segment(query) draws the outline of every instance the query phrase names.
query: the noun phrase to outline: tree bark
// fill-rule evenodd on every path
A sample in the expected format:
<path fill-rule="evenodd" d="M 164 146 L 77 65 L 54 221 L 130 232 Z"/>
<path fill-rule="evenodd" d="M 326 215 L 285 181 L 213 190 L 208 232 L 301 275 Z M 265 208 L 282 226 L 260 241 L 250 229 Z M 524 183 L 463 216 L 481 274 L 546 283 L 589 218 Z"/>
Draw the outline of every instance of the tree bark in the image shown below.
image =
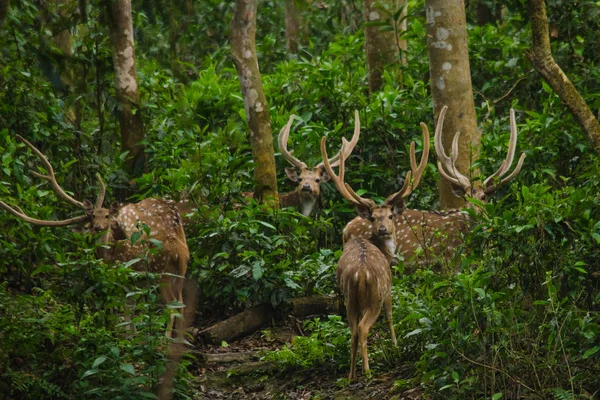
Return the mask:
<path fill-rule="evenodd" d="M 300 41 L 301 19 L 301 15 L 296 3 L 297 0 L 285 0 L 285 8 L 286 46 L 289 56 L 297 56 Z"/>
<path fill-rule="evenodd" d="M 259 202 L 275 207 L 279 205 L 273 142 L 269 111 L 264 92 L 258 65 L 255 42 L 257 4 L 258 0 L 236 0 L 234 12 L 230 27 L 232 38 L 232 57 L 239 76 L 249 130 L 249 137 L 252 149 L 254 163 L 255 197 Z"/>
<path fill-rule="evenodd" d="M 266 325 L 272 323 L 275 314 L 271 304 L 261 304 L 233 316 L 197 333 L 198 337 L 202 342 L 212 344 L 218 344 L 224 341 L 231 342 L 255 332 Z M 325 315 L 339 313 L 339 305 L 337 299 L 331 296 L 314 296 L 312 297 L 303 297 L 292 299 L 291 304 L 292 308 L 290 314 L 300 318 L 312 315 Z"/>
<path fill-rule="evenodd" d="M 365 23 L 372 23 L 377 25 L 365 25 L 365 49 L 368 71 L 369 92 L 374 93 L 380 90 L 383 84 L 383 74 L 386 66 L 392 64 L 398 60 L 400 45 L 396 30 L 389 30 L 381 31 L 380 23 L 389 22 L 393 27 L 395 22 L 390 20 L 388 13 L 394 14 L 399 8 L 399 2 L 396 0 L 364 0 L 364 19 Z"/>
<path fill-rule="evenodd" d="M 116 99 L 120 106 L 119 119 L 122 152 L 128 152 L 125 164 L 126 171 L 130 177 L 137 177 L 142 175 L 145 165 L 145 157 L 144 148 L 141 143 L 145 137 L 142 116 L 140 108 L 140 93 L 137 80 L 134 45 L 131 0 L 103 0 L 107 14 L 112 50 L 112 55 L 115 78 Z"/>
<path fill-rule="evenodd" d="M 8 11 L 9 4 L 9 0 L 0 0 L 0 29 L 2 26 Z"/>
<path fill-rule="evenodd" d="M 473 161 L 479 156 L 480 136 L 477 126 L 471 80 L 467 38 L 465 9 L 463 0 L 425 0 L 431 89 L 436 120 L 442 107 L 447 105 L 448 109 L 444 123 L 443 143 L 447 154 L 451 154 L 451 144 L 455 134 L 460 131 L 459 156 L 456 164 L 458 171 L 468 177 L 472 175 L 470 168 Z M 442 208 L 459 208 L 465 205 L 464 199 L 455 196 L 452 191 L 449 182 L 440 176 L 440 204 Z"/>
<path fill-rule="evenodd" d="M 592 147 L 597 154 L 600 154 L 600 124 L 591 111 L 575 87 L 553 58 L 551 51 L 547 16 L 544 0 L 529 0 L 529 12 L 531 23 L 533 42 L 532 47 L 526 53 L 527 57 L 537 71 L 546 81 L 558 95 L 568 108 L 575 119 L 579 124 L 587 135 Z"/>

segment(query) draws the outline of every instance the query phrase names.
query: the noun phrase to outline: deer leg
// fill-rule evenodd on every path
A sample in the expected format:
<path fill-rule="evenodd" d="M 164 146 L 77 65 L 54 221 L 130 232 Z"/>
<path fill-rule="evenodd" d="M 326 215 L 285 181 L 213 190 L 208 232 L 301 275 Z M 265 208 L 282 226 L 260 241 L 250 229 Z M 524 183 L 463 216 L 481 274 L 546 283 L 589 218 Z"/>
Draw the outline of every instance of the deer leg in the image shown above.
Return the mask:
<path fill-rule="evenodd" d="M 361 350 L 361 354 L 363 369 L 363 374 L 370 375 L 370 372 L 368 359 L 367 342 L 368 333 L 371 327 L 376 321 L 379 315 L 379 310 L 375 310 L 367 309 L 358 325 L 358 333 L 360 344 Z"/>
<path fill-rule="evenodd" d="M 171 279 L 168 277 L 162 277 L 160 287 L 161 296 L 167 307 L 170 315 L 170 317 L 165 334 L 168 338 L 172 337 L 172 334 L 175 317 L 173 309 L 168 307 L 170 303 L 171 303 L 177 298 L 173 294 L 173 288 L 171 283 Z"/>
<path fill-rule="evenodd" d="M 392 313 L 392 300 L 391 291 L 386 297 L 385 304 L 384 302 L 386 320 L 387 320 L 391 334 L 392 340 L 394 346 L 397 346 L 397 342 L 394 327 Z"/>
<path fill-rule="evenodd" d="M 347 306 L 347 314 L 348 322 L 351 332 L 351 359 L 349 377 L 348 376 L 349 381 L 356 379 L 356 363 L 358 347 L 359 338 L 358 327 L 358 317 L 356 311 Z M 348 301 L 347 305 L 350 303 Z"/>

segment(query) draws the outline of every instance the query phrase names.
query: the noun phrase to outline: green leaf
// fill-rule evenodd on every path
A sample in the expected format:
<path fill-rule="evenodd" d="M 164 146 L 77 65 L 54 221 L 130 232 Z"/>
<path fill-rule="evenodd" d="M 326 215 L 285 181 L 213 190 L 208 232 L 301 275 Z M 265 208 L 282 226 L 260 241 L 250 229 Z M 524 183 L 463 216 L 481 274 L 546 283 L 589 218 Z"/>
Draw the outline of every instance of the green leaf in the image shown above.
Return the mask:
<path fill-rule="evenodd" d="M 457 372 L 455 371 L 452 372 L 452 377 L 455 383 L 457 383 L 459 380 L 459 376 Z"/>
<path fill-rule="evenodd" d="M 99 372 L 100 371 L 95 369 L 92 369 L 88 370 L 82 375 L 82 379 L 95 374 Z"/>
<path fill-rule="evenodd" d="M 125 363 L 120 365 L 120 369 L 125 372 L 130 374 L 131 375 L 135 375 L 135 369 L 133 365 L 131 364 Z"/>
<path fill-rule="evenodd" d="M 131 239 L 131 244 L 134 245 L 138 241 L 142 234 L 143 233 L 139 231 L 135 231 L 131 236 L 130 241 Z"/>
<path fill-rule="evenodd" d="M 422 332 L 424 330 L 420 328 L 418 328 L 408 333 L 403 337 L 406 338 L 407 338 L 411 336 L 416 335 Z"/>
<path fill-rule="evenodd" d="M 481 288 L 476 288 L 473 290 L 479 294 L 481 298 L 485 298 L 485 290 Z"/>
<path fill-rule="evenodd" d="M 496 393 L 492 396 L 492 400 L 498 400 L 502 398 L 503 394 L 501 392 L 497 392 L 499 393 Z"/>
<path fill-rule="evenodd" d="M 586 359 L 593 355 L 599 351 L 600 351 L 600 346 L 594 346 L 586 351 L 583 355 L 582 358 Z"/>
<path fill-rule="evenodd" d="M 105 356 L 101 356 L 97 357 L 92 366 L 92 369 L 97 369 L 98 365 L 99 366 L 106 361 L 107 357 Z"/>
<path fill-rule="evenodd" d="M 258 280 L 263 276 L 264 272 L 264 267 L 263 269 L 261 263 L 257 261 L 257 262 L 254 263 L 252 269 L 252 275 L 255 280 Z"/>

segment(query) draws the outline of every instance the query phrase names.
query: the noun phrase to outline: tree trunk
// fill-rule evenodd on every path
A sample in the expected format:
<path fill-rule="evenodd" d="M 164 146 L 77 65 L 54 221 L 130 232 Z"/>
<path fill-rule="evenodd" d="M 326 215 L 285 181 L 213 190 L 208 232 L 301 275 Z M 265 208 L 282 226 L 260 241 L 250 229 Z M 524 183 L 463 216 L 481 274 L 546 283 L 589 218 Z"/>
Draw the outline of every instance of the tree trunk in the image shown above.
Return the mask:
<path fill-rule="evenodd" d="M 369 92 L 372 93 L 379 91 L 383 84 L 383 74 L 386 66 L 392 64 L 397 61 L 400 47 L 396 30 L 387 30 L 381 31 L 382 26 L 379 24 L 387 22 L 393 26 L 395 22 L 391 20 L 388 14 L 394 14 L 398 9 L 398 0 L 364 0 L 364 19 L 365 23 L 371 23 L 376 25 L 365 25 L 365 49 L 368 71 Z"/>
<path fill-rule="evenodd" d="M 472 89 L 468 51 L 465 8 L 463 0 L 426 0 L 426 13 L 430 78 L 435 117 L 446 104 L 448 108 L 444 123 L 443 143 L 447 153 L 451 154 L 451 144 L 455 134 L 460 131 L 459 152 L 459 157 L 456 163 L 457 169 L 467 177 L 471 176 L 470 167 L 479 154 L 480 142 L 480 136 L 477 126 Z M 454 196 L 449 183 L 440 176 L 440 204 L 442 208 L 458 208 L 464 206 L 464 199 Z"/>
<path fill-rule="evenodd" d="M 259 202 L 275 207 L 279 205 L 273 142 L 273 137 L 270 122 L 270 116 L 264 93 L 257 60 L 255 42 L 257 4 L 258 0 L 236 0 L 234 12 L 230 27 L 232 38 L 232 55 L 239 77 L 249 129 L 249 137 L 252 149 L 254 163 L 255 197 Z"/>
<path fill-rule="evenodd" d="M 9 0 L 0 0 L 0 29 L 2 26 L 8 11 L 9 4 Z"/>
<path fill-rule="evenodd" d="M 575 119 L 586 133 L 595 152 L 600 155 L 600 124 L 591 111 L 577 90 L 552 57 L 550 43 L 548 24 L 544 0 L 529 0 L 529 13 L 531 22 L 533 41 L 532 48 L 527 51 L 526 55 L 536 70 L 548 83 L 566 105 L 569 109 Z"/>
<path fill-rule="evenodd" d="M 112 47 L 112 55 L 115 80 L 116 99 L 120 106 L 119 118 L 122 152 L 128 152 L 125 164 L 126 171 L 130 177 L 137 177 L 142 175 L 145 164 L 145 157 L 144 148 L 141 142 L 145 137 L 140 106 L 140 94 L 137 79 L 135 60 L 131 0 L 103 0 L 106 9 Z"/>
<path fill-rule="evenodd" d="M 285 10 L 286 46 L 289 56 L 297 56 L 300 41 L 301 19 L 301 15 L 296 3 L 297 0 L 285 0 Z"/>

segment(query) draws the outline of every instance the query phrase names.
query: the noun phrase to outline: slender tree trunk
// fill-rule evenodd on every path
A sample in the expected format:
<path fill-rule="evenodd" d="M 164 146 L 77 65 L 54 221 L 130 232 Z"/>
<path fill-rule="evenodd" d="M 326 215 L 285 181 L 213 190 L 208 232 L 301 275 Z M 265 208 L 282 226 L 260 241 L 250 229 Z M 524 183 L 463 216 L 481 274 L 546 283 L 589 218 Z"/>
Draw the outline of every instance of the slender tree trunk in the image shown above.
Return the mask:
<path fill-rule="evenodd" d="M 144 146 L 140 142 L 145 138 L 140 105 L 140 94 L 137 79 L 135 60 L 131 0 L 103 0 L 106 9 L 112 47 L 112 55 L 115 78 L 116 97 L 120 106 L 119 119 L 121 138 L 121 150 L 128 153 L 125 165 L 126 171 L 130 177 L 142 176 L 145 164 Z"/>
<path fill-rule="evenodd" d="M 600 124 L 591 111 L 577 90 L 552 57 L 550 43 L 547 15 L 544 0 L 529 0 L 529 12 L 531 23 L 533 39 L 533 43 L 532 48 L 527 51 L 526 55 L 536 70 L 548 83 L 566 105 L 569 109 L 575 119 L 586 133 L 595 152 L 600 155 Z"/>
<path fill-rule="evenodd" d="M 0 29 L 2 26 L 8 11 L 9 4 L 9 0 L 0 0 Z"/>
<path fill-rule="evenodd" d="M 301 21 L 301 15 L 296 3 L 297 0 L 285 0 L 285 16 L 286 38 L 286 47 L 289 55 L 296 56 L 298 53 L 300 39 Z"/>
<path fill-rule="evenodd" d="M 451 144 L 455 134 L 460 131 L 459 152 L 459 157 L 456 163 L 458 170 L 467 177 L 471 176 L 470 167 L 479 154 L 480 140 L 480 135 L 478 131 L 473 98 L 468 51 L 465 8 L 463 0 L 425 0 L 426 13 L 431 90 L 436 118 L 443 106 L 448 105 L 448 110 L 445 118 L 443 141 L 447 154 L 451 154 Z M 464 206 L 464 200 L 455 196 L 452 192 L 450 184 L 440 176 L 440 204 L 442 208 L 456 208 Z"/>
<path fill-rule="evenodd" d="M 369 26 L 365 25 L 365 49 L 369 76 L 368 79 L 370 94 L 380 90 L 383 84 L 383 74 L 385 67 L 396 62 L 399 54 L 399 45 L 398 38 L 395 30 L 387 30 L 381 31 L 381 26 L 377 25 Z M 397 9 L 398 0 L 364 0 L 364 22 L 376 24 L 388 21 L 393 27 L 394 21 L 391 21 L 387 13 L 394 13 Z M 386 14 L 383 10 L 387 10 Z"/>
<path fill-rule="evenodd" d="M 233 18 L 230 27 L 232 38 L 232 52 L 233 60 L 237 70 L 241 86 L 249 129 L 249 135 L 254 160 L 255 198 L 261 202 L 275 207 L 279 205 L 273 142 L 273 137 L 270 122 L 270 116 L 263 89 L 256 53 L 255 40 L 256 26 L 257 0 L 236 0 Z"/>

